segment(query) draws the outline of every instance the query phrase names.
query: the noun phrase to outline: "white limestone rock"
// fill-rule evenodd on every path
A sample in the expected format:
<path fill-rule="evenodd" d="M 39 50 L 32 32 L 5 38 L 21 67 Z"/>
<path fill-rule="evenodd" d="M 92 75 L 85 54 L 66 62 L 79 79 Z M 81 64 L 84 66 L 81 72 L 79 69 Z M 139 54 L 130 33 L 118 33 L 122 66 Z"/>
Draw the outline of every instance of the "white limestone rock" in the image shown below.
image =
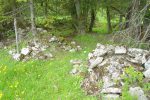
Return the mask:
<path fill-rule="evenodd" d="M 21 59 L 21 54 L 17 54 L 19 53 L 13 55 L 13 59 L 17 60 L 15 61 L 20 61 Z"/>
<path fill-rule="evenodd" d="M 82 50 L 81 46 L 78 45 L 77 47 L 77 51 L 81 51 Z"/>
<path fill-rule="evenodd" d="M 143 73 L 146 78 L 150 78 L 150 68 L 144 72 Z"/>
<path fill-rule="evenodd" d="M 11 55 L 14 55 L 16 50 L 14 49 L 12 51 L 11 49 L 8 53 Z"/>
<path fill-rule="evenodd" d="M 41 33 L 42 31 L 43 33 L 43 28 L 37 28 L 37 32 Z"/>
<path fill-rule="evenodd" d="M 145 62 L 144 66 L 146 70 L 150 69 L 150 59 L 146 62 Z"/>
<path fill-rule="evenodd" d="M 103 89 L 108 88 L 114 85 L 115 83 L 111 81 L 110 77 L 108 76 L 104 76 L 103 79 Z"/>
<path fill-rule="evenodd" d="M 57 37 L 55 36 L 54 36 L 48 41 L 50 42 L 54 42 L 58 41 Z"/>
<path fill-rule="evenodd" d="M 43 33 L 47 33 L 48 31 L 47 30 L 43 30 Z"/>
<path fill-rule="evenodd" d="M 70 72 L 70 74 L 74 75 L 78 73 L 79 71 L 75 68 L 73 68 Z"/>
<path fill-rule="evenodd" d="M 32 51 L 37 51 L 40 50 L 36 47 L 31 47 Z"/>
<path fill-rule="evenodd" d="M 146 50 L 135 48 L 130 48 L 129 47 L 128 52 L 127 54 L 132 57 L 136 57 L 138 54 L 138 56 L 147 55 L 149 52 Z"/>
<path fill-rule="evenodd" d="M 29 54 L 30 53 L 30 49 L 28 48 L 24 48 L 22 49 L 21 50 L 21 54 L 25 55 L 25 56 Z"/>
<path fill-rule="evenodd" d="M 96 61 L 93 61 L 89 67 L 91 69 L 98 66 L 98 65 L 102 63 L 103 59 L 103 57 L 98 57 L 94 60 Z"/>
<path fill-rule="evenodd" d="M 71 41 L 72 46 L 73 45 L 76 45 L 76 42 L 75 41 Z"/>
<path fill-rule="evenodd" d="M 120 72 L 118 71 L 114 72 L 112 74 L 112 79 L 115 80 L 120 80 L 121 79 L 120 76 Z"/>
<path fill-rule="evenodd" d="M 70 60 L 70 63 L 73 65 L 81 65 L 82 64 L 82 60 Z"/>
<path fill-rule="evenodd" d="M 119 88 L 109 87 L 111 88 L 102 89 L 101 93 L 108 94 L 121 94 L 122 92 L 123 91 Z"/>
<path fill-rule="evenodd" d="M 133 87 L 135 88 L 131 87 L 130 86 L 129 92 L 132 96 L 136 96 L 138 100 L 148 100 L 144 93 L 144 91 L 139 87 Z"/>
<path fill-rule="evenodd" d="M 76 49 L 72 48 L 74 49 L 70 49 L 69 52 L 73 53 L 76 52 Z"/>
<path fill-rule="evenodd" d="M 140 59 L 136 57 L 137 58 L 126 58 L 129 62 L 137 64 L 142 64 L 142 63 L 141 59 Z"/>
<path fill-rule="evenodd" d="M 93 53 L 89 53 L 88 55 L 88 59 L 94 58 L 93 57 Z"/>
<path fill-rule="evenodd" d="M 104 56 L 107 52 L 107 50 L 105 49 L 100 49 L 96 48 L 94 51 L 93 55 L 96 57 Z"/>
<path fill-rule="evenodd" d="M 53 55 L 51 53 L 47 53 L 44 55 L 48 58 L 53 58 Z"/>
<path fill-rule="evenodd" d="M 119 98 L 121 97 L 117 94 L 106 94 L 108 95 L 104 95 L 102 100 L 121 100 Z"/>
<path fill-rule="evenodd" d="M 115 49 L 115 54 L 126 54 L 127 53 L 127 49 L 125 47 L 121 46 L 116 46 Z"/>
<path fill-rule="evenodd" d="M 105 49 L 105 45 L 103 45 L 99 43 L 98 42 L 96 47 L 99 49 Z"/>

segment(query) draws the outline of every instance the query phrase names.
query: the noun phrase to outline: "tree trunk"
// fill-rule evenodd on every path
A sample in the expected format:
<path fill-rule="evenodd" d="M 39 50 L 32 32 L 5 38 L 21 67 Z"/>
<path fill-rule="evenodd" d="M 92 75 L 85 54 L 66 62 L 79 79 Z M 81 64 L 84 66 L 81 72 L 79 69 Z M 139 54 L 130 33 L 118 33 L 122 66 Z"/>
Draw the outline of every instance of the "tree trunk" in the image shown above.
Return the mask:
<path fill-rule="evenodd" d="M 108 33 L 111 33 L 112 31 L 111 20 L 110 13 L 108 5 L 106 9 L 107 19 L 107 27 Z"/>
<path fill-rule="evenodd" d="M 95 21 L 95 17 L 96 17 L 94 9 L 92 9 L 91 12 L 91 20 L 89 28 L 89 32 L 93 32 L 92 31 Z"/>
<path fill-rule="evenodd" d="M 17 24 L 17 20 L 15 16 L 14 19 L 14 26 L 16 39 L 16 50 L 18 54 L 19 52 L 19 42 L 18 35 Z"/>
<path fill-rule="evenodd" d="M 31 19 L 31 27 L 33 36 L 35 39 L 35 35 L 37 34 L 37 32 L 35 24 L 35 20 L 34 9 L 33 0 L 30 0 L 30 7 Z"/>
<path fill-rule="evenodd" d="M 124 25 L 123 25 L 122 21 L 123 23 L 123 15 L 120 15 L 119 20 L 119 26 L 120 30 L 122 30 Z"/>
<path fill-rule="evenodd" d="M 14 17 L 13 15 L 14 19 L 14 27 L 16 40 L 16 50 L 18 54 L 19 52 L 19 39 L 17 27 L 17 20 L 16 7 L 16 0 L 13 0 L 13 13 Z"/>
<path fill-rule="evenodd" d="M 126 18 L 125 16 L 126 21 L 125 25 L 125 29 L 128 28 L 129 28 L 129 22 L 131 18 L 131 13 L 132 5 L 128 8 Z"/>
<path fill-rule="evenodd" d="M 135 37 L 135 39 L 139 40 L 139 36 L 141 33 L 141 29 L 140 31 L 141 28 L 140 23 L 138 18 L 137 20 L 137 17 L 139 9 L 140 4 L 140 0 L 133 0 L 133 4 L 132 8 L 131 19 L 129 25 L 129 27 L 131 27 L 133 32 L 131 34 L 132 37 Z"/>
<path fill-rule="evenodd" d="M 44 9 L 45 13 L 46 18 L 48 14 L 48 1 L 46 0 L 45 3 Z"/>
<path fill-rule="evenodd" d="M 146 13 L 144 17 L 143 26 L 144 30 L 146 30 L 149 25 L 150 22 L 149 17 L 150 13 L 149 8 L 150 10 L 150 4 L 147 8 Z M 148 2 L 147 1 L 147 3 L 148 3 Z"/>
<path fill-rule="evenodd" d="M 87 15 L 82 14 L 85 12 L 81 11 L 82 9 L 81 10 L 81 5 L 79 0 L 74 0 L 73 4 L 74 2 L 74 8 L 72 10 L 73 12 L 72 13 L 73 17 L 72 15 L 73 20 L 72 18 L 73 22 L 73 24 L 75 29 L 77 33 L 84 34 L 85 32 L 86 25 L 85 27 L 86 20 L 85 17 Z"/>
<path fill-rule="evenodd" d="M 73 34 L 74 33 L 77 33 L 78 28 L 77 25 L 78 25 L 77 22 L 78 18 L 77 17 L 76 10 L 75 1 L 72 1 L 72 5 L 70 9 L 71 9 L 71 14 L 72 22 L 72 26 L 74 30 Z"/>

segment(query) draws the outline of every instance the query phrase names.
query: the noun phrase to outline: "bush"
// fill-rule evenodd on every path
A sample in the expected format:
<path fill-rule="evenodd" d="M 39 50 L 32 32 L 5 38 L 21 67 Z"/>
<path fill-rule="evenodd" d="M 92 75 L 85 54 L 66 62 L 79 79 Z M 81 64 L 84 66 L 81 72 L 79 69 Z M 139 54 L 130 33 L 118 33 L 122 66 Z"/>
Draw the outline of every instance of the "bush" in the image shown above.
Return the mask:
<path fill-rule="evenodd" d="M 125 68 L 125 73 L 121 76 L 125 84 L 124 85 L 122 89 L 122 100 L 137 100 L 137 97 L 135 97 L 131 96 L 129 92 L 127 91 L 129 91 L 129 87 L 131 87 L 132 85 L 136 85 L 140 86 L 138 85 L 142 86 L 143 80 L 143 74 L 141 72 L 137 71 L 135 71 L 134 67 L 130 66 L 132 67 Z"/>

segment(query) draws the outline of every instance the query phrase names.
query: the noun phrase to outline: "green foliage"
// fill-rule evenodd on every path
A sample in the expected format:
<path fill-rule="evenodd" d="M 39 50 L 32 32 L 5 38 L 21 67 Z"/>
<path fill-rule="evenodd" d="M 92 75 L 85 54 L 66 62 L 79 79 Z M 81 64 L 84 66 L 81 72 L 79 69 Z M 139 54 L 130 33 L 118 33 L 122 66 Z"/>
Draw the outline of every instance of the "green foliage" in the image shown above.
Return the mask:
<path fill-rule="evenodd" d="M 70 23 L 70 17 L 68 16 L 47 16 L 46 18 L 44 17 L 37 17 L 36 20 L 37 25 L 43 27 L 51 29 L 57 27 L 59 30 L 59 25 L 61 27 L 65 26 L 66 27 L 71 27 L 66 25 L 69 23 Z"/>
<path fill-rule="evenodd" d="M 126 85 L 127 84 L 131 85 L 136 84 L 141 85 L 142 83 L 143 78 L 143 74 L 141 72 L 137 71 L 135 71 L 134 67 L 130 66 L 132 67 L 125 68 L 125 73 L 126 74 L 122 75 L 122 77 Z"/>
<path fill-rule="evenodd" d="M 143 85 L 143 74 L 141 72 L 137 71 L 135 71 L 134 67 L 130 66 L 132 67 L 125 68 L 125 74 L 121 76 L 124 81 L 125 84 L 124 85 L 122 89 L 122 100 L 137 100 L 137 97 L 134 96 L 134 97 L 130 95 L 131 94 L 127 91 L 129 91 L 129 87 L 130 87 L 134 85 L 143 87 L 145 91 L 146 90 L 149 91 L 150 89 L 150 84 L 148 83 L 144 83 Z"/>
<path fill-rule="evenodd" d="M 7 31 L 4 35 L 4 37 L 11 38 L 15 37 L 15 34 L 13 30 L 11 30 Z"/>
<path fill-rule="evenodd" d="M 122 89 L 122 95 L 121 100 L 137 100 L 137 97 L 135 96 L 131 96 L 129 92 L 128 91 L 130 86 L 127 84 L 125 84 Z"/>
<path fill-rule="evenodd" d="M 49 28 L 53 27 L 52 26 L 52 24 L 54 20 L 52 16 L 50 17 L 45 18 L 43 17 L 37 17 L 36 20 L 37 25 Z"/>

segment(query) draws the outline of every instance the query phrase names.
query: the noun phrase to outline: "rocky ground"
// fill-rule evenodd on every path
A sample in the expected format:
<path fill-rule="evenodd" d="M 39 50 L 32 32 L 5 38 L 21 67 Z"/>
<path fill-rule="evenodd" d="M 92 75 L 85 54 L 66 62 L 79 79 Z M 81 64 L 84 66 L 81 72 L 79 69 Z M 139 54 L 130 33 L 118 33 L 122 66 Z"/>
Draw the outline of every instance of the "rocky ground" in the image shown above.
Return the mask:
<path fill-rule="evenodd" d="M 132 67 L 134 72 L 141 72 L 142 74 L 142 81 L 145 84 L 150 82 L 150 51 L 145 50 L 136 48 L 130 48 L 122 46 L 104 45 L 98 43 L 96 49 L 95 49 L 90 53 L 89 53 L 87 58 L 88 60 L 87 65 L 86 65 L 85 61 L 74 59 L 76 60 L 70 60 L 71 65 L 72 64 L 73 68 L 70 72 L 71 75 L 81 75 L 85 78 L 81 84 L 81 88 L 89 95 L 95 95 L 104 94 L 102 98 L 105 100 L 114 100 L 122 98 L 123 88 L 125 85 L 125 79 L 121 76 L 126 76 L 127 80 L 128 78 L 130 79 L 129 74 L 131 74 L 126 72 L 126 68 L 128 68 Z M 48 49 L 52 49 L 56 50 L 58 49 L 69 52 L 77 52 L 83 49 L 74 41 L 66 42 L 65 40 L 53 35 L 51 35 L 45 40 L 46 44 L 39 40 L 28 42 L 28 44 L 22 48 L 20 49 L 20 53 L 16 53 L 16 49 L 9 50 L 9 54 L 11 55 L 14 60 L 21 61 L 27 61 L 31 59 L 38 59 L 42 60 L 47 59 L 53 59 L 56 55 Z M 137 96 L 138 100 L 149 100 L 150 98 L 149 94 L 150 94 L 150 90 L 146 94 L 144 90 L 138 83 L 137 85 L 134 80 L 135 84 L 130 85 L 128 92 L 129 92 L 131 96 Z M 22 37 L 24 39 L 29 37 L 25 34 L 30 30 L 28 29 L 25 30 L 19 29 L 20 36 L 19 36 L 21 41 Z M 47 31 L 41 28 L 37 28 L 38 32 L 41 33 L 47 32 Z M 5 49 L 5 44 L 2 42 L 0 42 L 0 47 L 4 47 Z M 82 67 L 85 66 L 87 66 L 88 73 L 83 72 L 86 70 Z"/>
<path fill-rule="evenodd" d="M 48 50 L 50 49 L 57 50 L 55 49 L 60 49 L 64 51 L 71 52 L 76 52 L 82 50 L 82 48 L 74 41 L 67 42 L 62 38 L 51 35 L 46 39 L 44 39 L 44 42 L 40 40 L 43 40 L 38 38 L 37 37 L 36 41 L 34 41 L 28 42 L 27 46 L 22 48 L 21 47 L 20 53 L 16 53 L 16 50 L 14 49 L 10 50 L 9 53 L 9 54 L 13 56 L 11 57 L 15 60 L 20 61 L 26 61 L 30 59 L 52 59 L 54 57 L 52 53 Z M 25 39 L 29 36 L 27 36 L 27 32 L 29 32 L 29 31 L 28 27 L 25 31 L 25 29 L 20 29 L 19 27 L 19 40 L 22 41 L 20 40 Z M 47 32 L 47 31 L 41 28 L 37 28 L 38 34 Z M 3 47 L 3 43 L 0 43 L 0 45 L 2 45 Z M 47 43 L 44 43 L 45 42 Z"/>
<path fill-rule="evenodd" d="M 124 84 L 125 86 L 125 81 L 122 76 L 126 76 L 127 79 L 130 78 L 128 74 L 132 74 L 131 73 L 127 73 L 125 69 L 130 67 L 131 66 L 134 68 L 133 71 L 141 72 L 142 74 L 142 80 L 146 80 L 144 84 L 149 83 L 150 81 L 150 53 L 149 51 L 135 48 L 129 48 L 122 46 L 103 45 L 98 43 L 96 49 L 92 51 L 94 52 L 89 53 L 88 58 L 88 65 L 87 70 L 88 68 L 88 73 L 83 81 L 81 85 L 82 89 L 89 95 L 95 95 L 104 94 L 103 99 L 106 100 L 117 100 L 121 98 L 123 90 Z M 150 93 L 150 91 L 146 94 L 142 88 L 143 87 L 141 87 L 135 83 L 134 82 L 131 86 L 130 84 L 129 90 L 128 90 L 131 96 L 137 96 L 138 100 L 149 100 L 150 98 L 148 94 Z M 82 61 L 78 60 L 71 61 L 71 62 L 73 66 L 73 71 L 72 69 L 71 74 L 76 75 L 80 74 L 82 71 L 80 70 L 82 63 Z"/>

